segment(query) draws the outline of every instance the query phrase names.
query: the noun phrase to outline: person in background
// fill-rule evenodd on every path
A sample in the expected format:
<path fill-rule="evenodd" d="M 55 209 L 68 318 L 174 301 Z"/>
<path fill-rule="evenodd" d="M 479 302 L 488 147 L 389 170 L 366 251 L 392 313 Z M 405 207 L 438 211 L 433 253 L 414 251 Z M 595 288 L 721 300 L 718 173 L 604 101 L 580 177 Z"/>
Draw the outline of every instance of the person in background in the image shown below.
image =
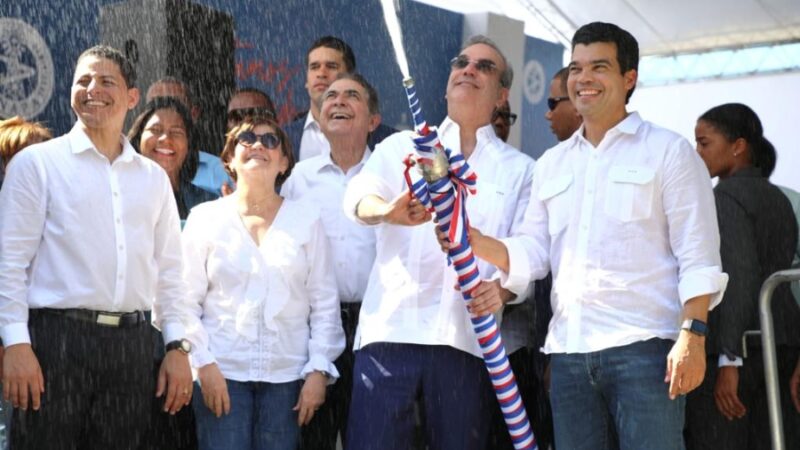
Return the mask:
<path fill-rule="evenodd" d="M 308 50 L 306 57 L 306 88 L 310 99 L 308 112 L 301 115 L 284 128 L 290 138 L 296 161 L 300 161 L 316 155 L 329 153 L 330 147 L 319 125 L 319 118 L 322 95 L 340 73 L 356 71 L 356 58 L 350 46 L 342 40 L 333 36 L 323 36 L 312 43 Z M 379 124 L 377 128 L 369 134 L 368 145 L 370 150 L 374 150 L 376 144 L 397 131 L 389 126 Z"/>
<path fill-rule="evenodd" d="M 227 115 L 227 130 L 229 131 L 243 122 L 261 116 L 276 119 L 276 109 L 270 97 L 264 92 L 256 88 L 249 87 L 238 89 L 234 92 L 228 104 Z"/>
<path fill-rule="evenodd" d="M 191 183 L 202 189 L 221 196 L 224 188 L 231 186 L 231 181 L 225 171 L 219 158 L 215 153 L 215 149 L 197 149 L 198 159 L 196 172 Z M 150 102 L 156 98 L 171 97 L 178 99 L 189 111 L 193 122 L 197 122 L 202 110 L 192 99 L 190 90 L 186 83 L 174 77 L 165 77 L 153 83 L 148 89 L 146 96 L 146 102 Z M 193 149 L 197 148 L 195 143 Z"/>
<path fill-rule="evenodd" d="M 294 162 L 290 144 L 276 122 L 264 117 L 240 125 L 229 132 L 221 157 L 238 187 L 231 195 L 195 207 L 190 214 L 183 232 L 183 243 L 188 302 L 192 310 L 188 322 L 189 338 L 196 348 L 191 360 L 198 373 L 193 402 L 200 450 L 235 449 L 296 450 L 300 426 L 308 424 L 325 400 L 326 386 L 339 377 L 334 361 L 344 349 L 344 336 L 340 319 L 335 278 L 330 264 L 329 245 L 316 207 L 303 201 L 285 200 L 278 193 L 281 184 L 290 175 Z"/>
<path fill-rule="evenodd" d="M 583 121 L 582 117 L 570 99 L 567 88 L 567 83 L 569 72 L 568 67 L 564 67 L 555 74 L 550 83 L 547 101 L 548 110 L 544 116 L 550 123 L 551 130 L 560 142 L 564 141 L 574 134 L 580 127 Z"/>
<path fill-rule="evenodd" d="M 156 97 L 146 105 L 144 110 L 135 120 L 128 133 L 128 138 L 138 152 L 159 164 L 167 173 L 177 203 L 180 219 L 185 220 L 191 208 L 200 203 L 216 199 L 219 195 L 200 188 L 192 183 L 198 168 L 198 152 L 193 145 L 193 123 L 188 110 L 177 98 L 167 97 Z"/>
<path fill-rule="evenodd" d="M 511 112 L 509 103 L 507 101 L 499 107 L 495 109 L 492 115 L 492 125 L 497 135 L 503 142 L 507 142 L 509 135 L 511 126 L 513 126 L 517 119 L 517 114 Z"/>
<path fill-rule="evenodd" d="M 711 177 L 720 177 L 714 192 L 720 235 L 720 251 L 723 270 L 729 274 L 730 280 L 721 304 L 709 314 L 706 350 L 708 357 L 705 377 L 701 386 L 687 397 L 686 445 L 691 450 L 769 448 L 770 428 L 760 335 L 747 336 L 746 332 L 760 329 L 758 298 L 762 284 L 773 272 L 790 268 L 797 244 L 798 226 L 789 199 L 768 180 L 776 164 L 776 150 L 765 137 L 759 117 L 746 104 L 730 103 L 713 107 L 699 117 L 695 129 L 697 150 L 707 167 Z M 800 353 L 800 309 L 794 300 L 788 284 L 781 284 L 774 290 L 772 304 L 778 365 L 778 377 L 781 387 L 788 384 Z M 800 416 L 793 409 L 790 392 L 783 388 L 781 402 L 786 448 L 800 448 Z"/>

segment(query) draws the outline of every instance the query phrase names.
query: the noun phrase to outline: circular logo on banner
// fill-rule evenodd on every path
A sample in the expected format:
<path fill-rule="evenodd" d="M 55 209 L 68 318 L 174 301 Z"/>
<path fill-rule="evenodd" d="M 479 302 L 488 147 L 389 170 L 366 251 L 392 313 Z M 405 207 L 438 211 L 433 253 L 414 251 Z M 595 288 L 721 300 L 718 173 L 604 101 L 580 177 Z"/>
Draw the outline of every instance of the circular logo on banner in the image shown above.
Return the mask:
<path fill-rule="evenodd" d="M 536 104 L 540 102 L 544 95 L 546 82 L 544 70 L 543 66 L 536 60 L 530 60 L 524 65 L 523 78 L 524 85 L 523 87 L 525 96 L 528 102 L 532 104 Z"/>
<path fill-rule="evenodd" d="M 54 69 L 50 50 L 41 35 L 31 26 L 20 19 L 0 18 L 0 116 L 7 117 L 19 115 L 29 119 L 42 112 L 52 96 L 54 88 Z"/>

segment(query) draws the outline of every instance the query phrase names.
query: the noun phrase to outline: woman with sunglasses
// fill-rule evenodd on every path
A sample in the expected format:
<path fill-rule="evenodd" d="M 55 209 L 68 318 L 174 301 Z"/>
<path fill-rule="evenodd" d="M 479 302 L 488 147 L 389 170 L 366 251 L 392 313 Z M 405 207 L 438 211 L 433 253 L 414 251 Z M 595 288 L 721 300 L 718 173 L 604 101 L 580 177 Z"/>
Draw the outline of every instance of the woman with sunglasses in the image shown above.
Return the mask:
<path fill-rule="evenodd" d="M 146 157 L 155 161 L 166 171 L 172 185 L 181 220 L 185 220 L 191 208 L 200 203 L 216 199 L 219 196 L 200 188 L 191 183 L 197 171 L 198 165 L 198 152 L 192 145 L 193 126 L 190 112 L 180 101 L 171 97 L 156 97 L 145 106 L 145 110 L 136 118 L 128 134 L 128 138 L 136 150 Z"/>
<path fill-rule="evenodd" d="M 344 347 L 336 285 L 329 259 L 327 241 L 315 208 L 300 201 L 284 200 L 278 193 L 279 186 L 290 174 L 294 161 L 286 136 L 272 119 L 261 117 L 235 127 L 229 132 L 221 158 L 238 189 L 231 195 L 196 207 L 189 216 L 183 233 L 185 277 L 188 287 L 188 298 L 195 312 L 187 325 L 193 366 L 199 370 L 193 400 L 200 449 L 295 449 L 300 426 L 308 423 L 324 401 L 326 386 L 339 376 L 333 363 Z"/>
<path fill-rule="evenodd" d="M 687 449 L 748 449 L 769 447 L 769 422 L 760 335 L 745 332 L 760 329 L 758 302 L 761 285 L 773 272 L 790 268 L 797 243 L 797 225 L 790 202 L 769 179 L 776 163 L 775 149 L 763 135 L 762 125 L 757 115 L 747 105 L 732 103 L 714 107 L 699 117 L 695 130 L 697 149 L 712 177 L 720 177 L 714 192 L 720 235 L 720 252 L 723 271 L 729 275 L 729 282 L 721 303 L 709 313 L 706 347 L 708 357 L 706 375 L 701 385 L 686 398 Z M 772 304 L 786 448 L 800 449 L 800 416 L 793 409 L 787 386 L 800 352 L 800 312 L 787 283 L 774 290 Z"/>

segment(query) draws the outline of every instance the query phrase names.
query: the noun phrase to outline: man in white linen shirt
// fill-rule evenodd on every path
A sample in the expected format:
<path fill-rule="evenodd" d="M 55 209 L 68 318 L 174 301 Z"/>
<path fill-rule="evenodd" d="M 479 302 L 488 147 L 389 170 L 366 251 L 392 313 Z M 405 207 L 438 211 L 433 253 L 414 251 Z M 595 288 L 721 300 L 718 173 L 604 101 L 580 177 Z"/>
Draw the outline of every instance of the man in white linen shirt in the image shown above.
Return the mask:
<path fill-rule="evenodd" d="M 347 183 L 360 172 L 371 153 L 367 145 L 367 137 L 380 121 L 379 100 L 375 89 L 359 74 L 341 73 L 322 95 L 319 119 L 321 128 L 330 144 L 330 153 L 324 153 L 300 162 L 282 188 L 281 194 L 290 199 L 305 196 L 312 199 L 321 211 L 322 223 L 331 246 L 341 311 L 341 317 L 346 339 L 346 349 L 335 362 L 341 378 L 330 387 L 326 401 L 309 425 L 303 429 L 301 447 L 311 450 L 335 450 L 338 432 L 344 440 L 352 386 L 352 372 L 354 360 L 353 345 L 361 304 L 375 257 L 375 228 L 361 226 L 347 219 L 341 206 Z"/>
<path fill-rule="evenodd" d="M 4 397 L 21 409 L 14 412 L 11 436 L 11 448 L 28 449 L 86 448 L 91 449 L 137 449 L 146 435 L 153 393 L 166 396 L 164 410 L 174 414 L 189 402 L 192 381 L 182 321 L 183 290 L 178 213 L 168 178 L 158 165 L 136 153 L 121 131 L 127 113 L 139 100 L 133 66 L 119 51 L 103 45 L 89 48 L 79 57 L 72 85 L 71 105 L 79 120 L 68 134 L 25 150 L 10 164 L 0 198 L 0 332 L 6 347 L 3 376 Z M 169 350 L 161 367 L 157 389 L 151 373 L 153 345 L 147 316 L 152 307 L 157 314 Z"/>
<path fill-rule="evenodd" d="M 581 27 L 573 36 L 568 89 L 570 99 L 583 117 L 583 126 L 568 139 L 546 152 L 537 163 L 529 206 L 519 235 L 499 242 L 473 232 L 471 236 L 476 255 L 496 264 L 503 272 L 504 285 L 516 293 L 526 287 L 529 279 L 539 279 L 552 270 L 554 283 L 550 300 L 554 311 L 544 349 L 551 357 L 551 396 L 558 449 L 644 448 L 653 450 L 683 448 L 684 395 L 701 384 L 705 369 L 705 323 L 708 311 L 720 301 L 728 278 L 720 271 L 719 240 L 713 194 L 703 162 L 685 138 L 642 120 L 637 113 L 628 113 L 625 106 L 637 81 L 638 45 L 633 35 L 613 24 L 593 23 Z"/>
<path fill-rule="evenodd" d="M 345 212 L 361 223 L 377 225 L 377 254 L 363 302 L 355 344 L 356 356 L 348 433 L 348 449 L 412 449 L 414 399 L 421 395 L 425 441 L 430 448 L 484 450 L 492 409 L 498 407 L 460 291 L 455 291 L 456 276 L 439 249 L 430 217 L 417 200 L 411 200 L 405 183 L 403 158 L 414 150 L 411 133 L 397 133 L 381 143 L 360 172 L 349 184 L 344 201 Z M 513 74 L 503 54 L 490 39 L 477 35 L 466 42 L 458 56 L 451 61 L 451 71 L 447 86 L 448 117 L 438 129 L 444 147 L 463 154 L 478 176 L 477 193 L 465 202 L 472 224 L 498 237 L 510 236 L 522 220 L 528 199 L 534 160 L 498 139 L 491 125 L 492 110 L 506 101 Z M 503 306 L 498 282 L 483 282 L 476 292 L 492 301 L 471 309 L 478 315 L 494 312 Z M 496 268 L 480 261 L 479 269 L 483 277 L 490 278 Z"/>

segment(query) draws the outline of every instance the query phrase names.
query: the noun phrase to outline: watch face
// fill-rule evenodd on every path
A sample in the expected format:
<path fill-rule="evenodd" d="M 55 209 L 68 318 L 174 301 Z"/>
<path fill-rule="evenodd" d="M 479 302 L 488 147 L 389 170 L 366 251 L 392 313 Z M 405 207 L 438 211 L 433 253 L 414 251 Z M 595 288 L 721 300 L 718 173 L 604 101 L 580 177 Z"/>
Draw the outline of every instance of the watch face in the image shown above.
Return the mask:
<path fill-rule="evenodd" d="M 180 350 L 187 354 L 191 352 L 192 346 L 191 347 L 191 342 L 183 338 L 180 342 Z"/>

